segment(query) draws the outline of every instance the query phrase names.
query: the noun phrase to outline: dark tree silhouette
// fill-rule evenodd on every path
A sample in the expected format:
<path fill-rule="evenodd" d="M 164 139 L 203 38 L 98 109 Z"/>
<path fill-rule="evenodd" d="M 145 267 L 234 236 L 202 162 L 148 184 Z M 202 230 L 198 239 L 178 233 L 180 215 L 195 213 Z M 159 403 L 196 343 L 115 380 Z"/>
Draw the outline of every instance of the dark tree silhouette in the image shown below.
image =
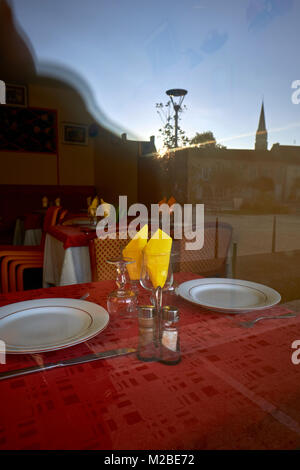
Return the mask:
<path fill-rule="evenodd" d="M 171 111 L 172 111 L 172 105 L 170 100 L 165 105 L 162 103 L 157 103 L 156 105 L 157 111 L 163 123 L 163 127 L 159 129 L 159 131 L 163 139 L 164 146 L 170 149 L 175 147 L 175 131 L 173 123 L 174 116 Z M 178 128 L 178 146 L 185 146 L 189 143 L 189 139 L 185 136 L 185 130 L 184 132 L 178 124 L 177 130 Z M 187 109 L 184 105 L 178 112 L 182 112 Z"/>
<path fill-rule="evenodd" d="M 199 144 L 201 147 L 216 148 L 227 148 L 217 143 L 212 131 L 204 131 L 206 132 L 199 133 L 197 132 L 195 136 L 190 140 L 190 144 L 195 145 Z"/>

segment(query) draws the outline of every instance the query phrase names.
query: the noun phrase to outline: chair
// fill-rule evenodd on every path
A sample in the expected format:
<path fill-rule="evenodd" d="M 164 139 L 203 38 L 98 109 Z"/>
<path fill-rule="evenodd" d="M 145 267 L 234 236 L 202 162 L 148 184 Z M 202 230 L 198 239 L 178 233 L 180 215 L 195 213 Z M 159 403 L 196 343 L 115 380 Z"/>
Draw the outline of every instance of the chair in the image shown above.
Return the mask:
<path fill-rule="evenodd" d="M 222 277 L 226 276 L 226 263 L 232 237 L 232 226 L 226 223 L 220 223 L 216 222 L 204 223 L 204 246 L 199 250 L 185 250 L 185 242 L 192 242 L 184 237 L 182 240 L 175 241 L 176 247 L 178 254 L 175 271 L 184 272 L 191 272 L 206 276 L 213 276 Z"/>
<path fill-rule="evenodd" d="M 68 213 L 68 210 L 66 209 L 64 210 L 62 210 L 59 214 L 57 218 L 57 224 L 62 224 L 64 221 Z"/>
<path fill-rule="evenodd" d="M 114 266 L 106 262 L 107 259 L 112 258 L 118 258 L 122 253 L 123 248 L 127 245 L 130 240 L 130 238 L 126 235 L 129 238 L 123 239 L 118 238 L 114 239 L 97 239 L 99 238 L 94 239 L 89 242 L 89 248 L 91 264 L 92 278 L 93 282 L 97 281 L 108 280 L 116 280 L 116 270 Z"/>
<path fill-rule="evenodd" d="M 42 268 L 41 264 L 39 260 L 34 258 L 25 257 L 21 259 L 16 260 L 10 257 L 6 257 L 4 259 L 10 258 L 9 269 L 9 287 L 11 292 L 20 291 L 24 290 L 23 279 L 24 270 L 30 268 Z M 21 260 L 24 262 L 20 265 Z"/>
<path fill-rule="evenodd" d="M 1 284 L 2 292 L 5 293 L 9 292 L 11 282 L 12 289 L 18 288 L 18 290 L 23 290 L 23 281 L 18 283 L 14 277 L 21 266 L 22 266 L 21 272 L 30 267 L 43 267 L 43 258 L 45 239 L 48 228 L 56 223 L 57 216 L 61 208 L 56 206 L 51 206 L 47 211 L 44 219 L 43 228 L 43 233 L 41 243 L 39 246 L 18 246 L 4 245 L 0 246 L 1 272 Z"/>

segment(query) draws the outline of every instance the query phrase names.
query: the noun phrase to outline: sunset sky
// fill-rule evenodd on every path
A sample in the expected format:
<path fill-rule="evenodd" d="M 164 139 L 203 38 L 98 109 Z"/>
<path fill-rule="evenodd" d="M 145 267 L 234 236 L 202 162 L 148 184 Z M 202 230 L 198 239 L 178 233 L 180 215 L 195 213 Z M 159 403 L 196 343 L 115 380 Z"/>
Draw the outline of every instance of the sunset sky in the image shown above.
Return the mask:
<path fill-rule="evenodd" d="M 84 0 L 13 0 L 12 4 L 19 24 L 29 39 L 41 68 L 46 64 L 50 63 L 68 67 L 83 77 L 92 90 L 95 102 L 107 119 L 112 130 L 126 132 L 129 138 L 147 139 L 154 134 L 159 147 L 158 129 L 162 125 L 154 104 L 167 101 L 166 90 L 170 88 L 183 88 L 189 90 L 185 100 L 187 110 L 182 115 L 181 126 L 190 138 L 197 132 L 211 130 L 218 141 L 230 148 L 253 148 L 262 99 L 264 98 L 267 128 L 269 132 L 269 149 L 275 141 L 287 145 L 300 144 L 300 106 L 292 103 L 292 82 L 300 78 L 298 45 L 300 41 L 300 2 L 296 0 L 183 0 Z"/>

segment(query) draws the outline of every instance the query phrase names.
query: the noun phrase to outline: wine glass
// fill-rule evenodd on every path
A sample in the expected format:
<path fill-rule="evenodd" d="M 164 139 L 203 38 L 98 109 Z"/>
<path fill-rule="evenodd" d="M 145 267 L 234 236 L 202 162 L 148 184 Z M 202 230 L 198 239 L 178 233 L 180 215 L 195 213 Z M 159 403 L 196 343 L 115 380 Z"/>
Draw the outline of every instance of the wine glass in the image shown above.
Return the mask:
<path fill-rule="evenodd" d="M 171 253 L 165 253 L 161 252 L 157 253 L 146 253 L 144 250 L 143 254 L 141 272 L 140 284 L 147 290 L 152 291 L 153 294 L 159 286 L 163 290 L 167 290 L 173 285 L 173 280 L 172 259 L 174 255 Z"/>
<path fill-rule="evenodd" d="M 132 263 L 127 264 L 127 270 L 130 282 L 130 283 L 131 288 L 138 297 L 139 294 L 140 279 L 141 263 L 141 259 L 134 250 L 130 251 L 127 250 L 126 254 L 126 258 L 132 259 Z"/>
<path fill-rule="evenodd" d="M 169 253 L 146 253 L 144 250 L 142 263 L 140 283 L 143 288 L 151 292 L 151 302 L 155 305 L 157 318 L 156 333 L 156 342 L 159 342 L 160 330 L 160 316 L 162 304 L 162 300 L 163 291 L 167 291 L 173 285 L 173 273 L 172 264 L 173 254 Z"/>
<path fill-rule="evenodd" d="M 112 258 L 107 260 L 108 263 L 114 265 L 116 268 L 117 274 L 116 279 L 117 289 L 109 293 L 107 300 L 107 306 L 109 313 L 117 314 L 125 318 L 130 318 L 137 317 L 137 297 L 134 291 L 129 287 L 128 288 L 129 282 L 127 271 L 127 265 L 132 263 L 135 261 L 130 258 L 121 257 L 123 258 Z"/>

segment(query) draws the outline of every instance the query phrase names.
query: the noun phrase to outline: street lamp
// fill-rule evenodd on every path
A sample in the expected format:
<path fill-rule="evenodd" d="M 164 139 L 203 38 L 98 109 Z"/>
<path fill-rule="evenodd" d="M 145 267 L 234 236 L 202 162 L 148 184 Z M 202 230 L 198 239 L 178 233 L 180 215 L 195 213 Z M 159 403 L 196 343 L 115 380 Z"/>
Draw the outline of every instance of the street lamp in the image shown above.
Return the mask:
<path fill-rule="evenodd" d="M 170 96 L 171 100 L 175 113 L 174 117 L 175 127 L 175 149 L 178 145 L 178 112 L 180 111 L 182 103 L 186 94 L 187 94 L 187 90 L 181 89 L 171 89 L 166 91 L 166 95 Z"/>

